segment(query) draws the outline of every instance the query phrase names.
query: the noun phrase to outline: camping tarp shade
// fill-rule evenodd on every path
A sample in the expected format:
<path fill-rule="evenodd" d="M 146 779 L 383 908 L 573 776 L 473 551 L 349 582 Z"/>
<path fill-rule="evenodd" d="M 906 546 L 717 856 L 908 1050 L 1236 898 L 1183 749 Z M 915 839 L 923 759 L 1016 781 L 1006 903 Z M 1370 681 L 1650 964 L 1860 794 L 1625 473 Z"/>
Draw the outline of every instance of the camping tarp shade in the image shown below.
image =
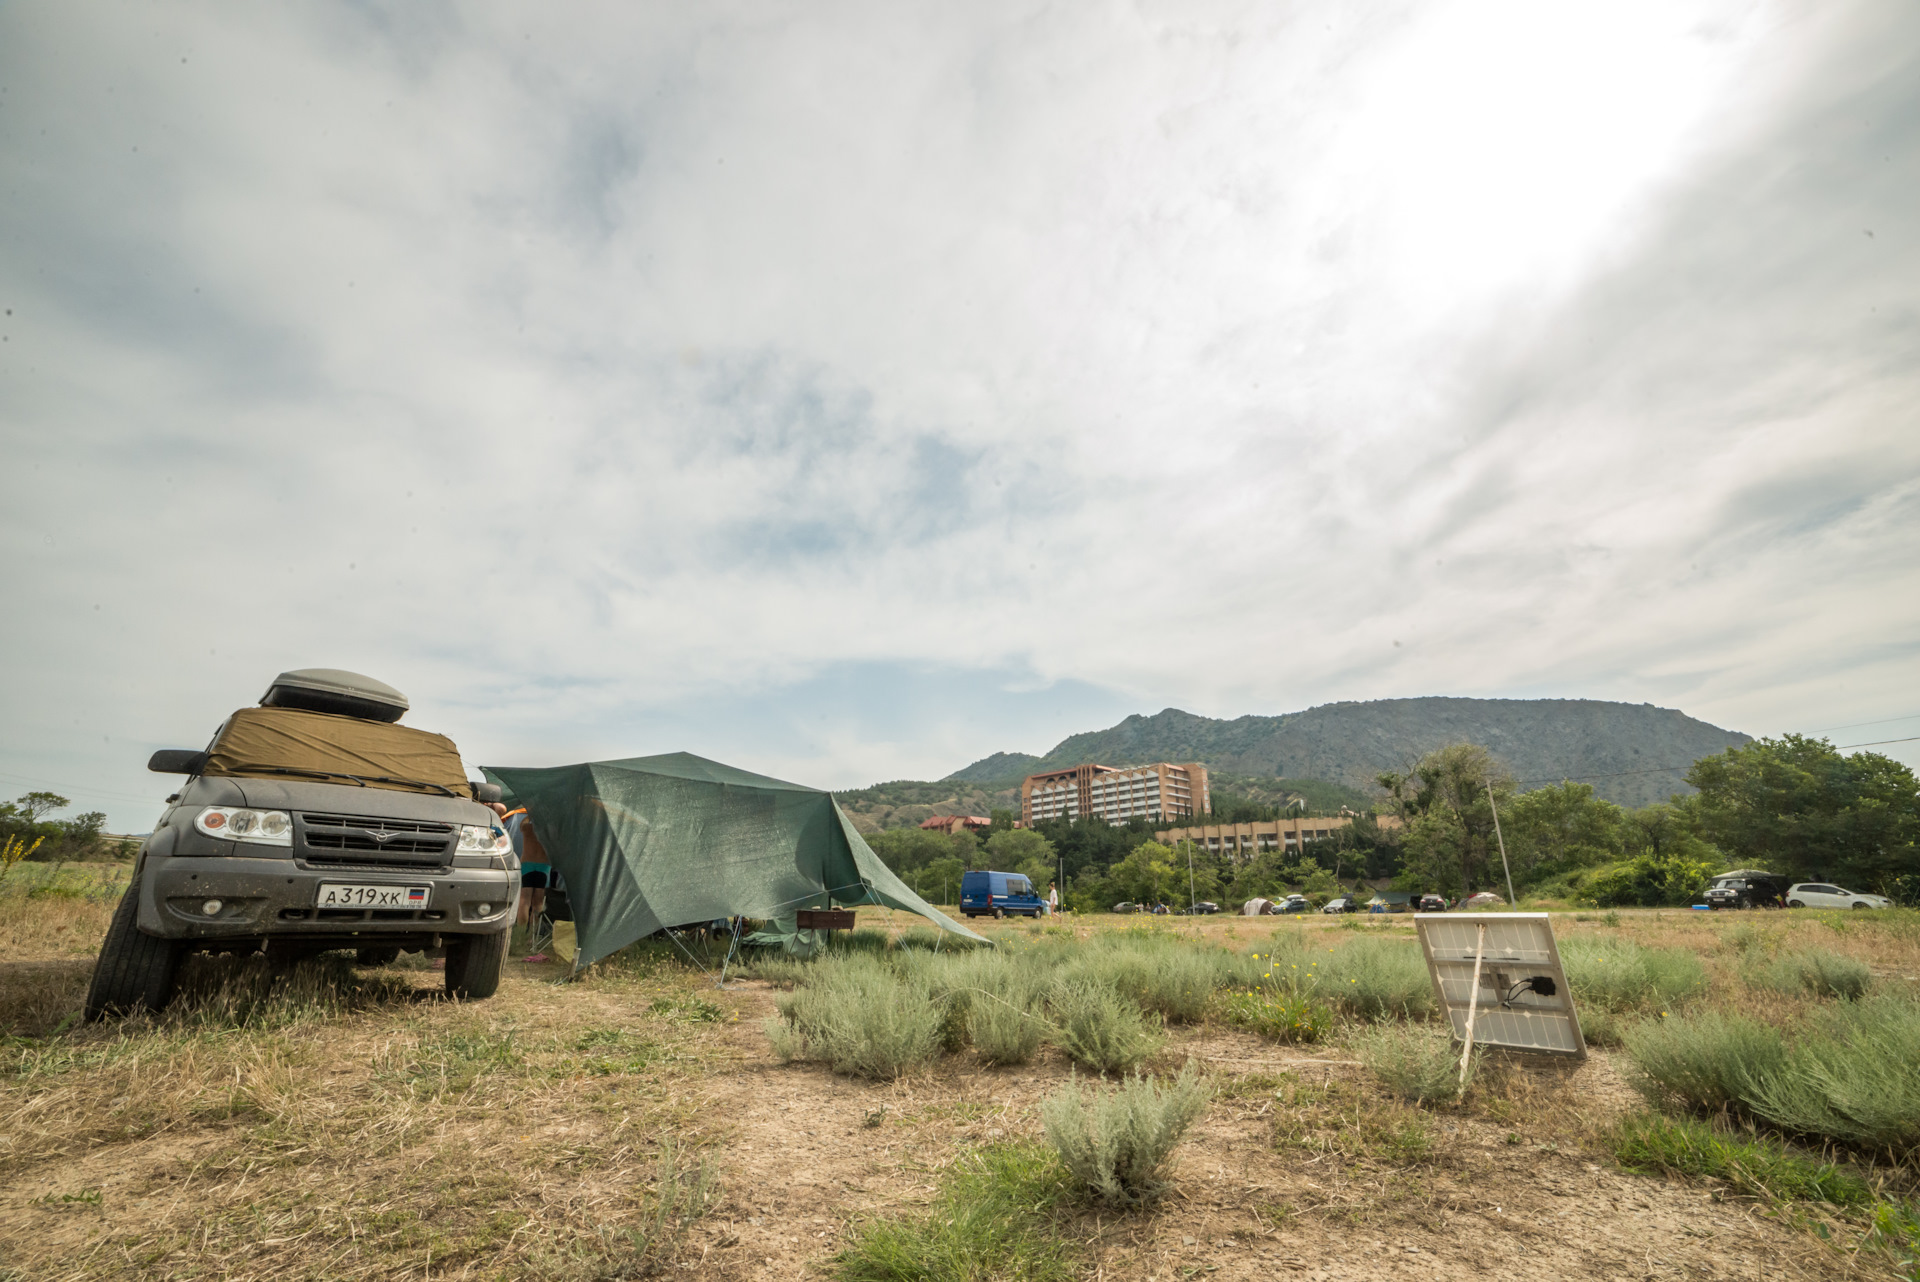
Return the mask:
<path fill-rule="evenodd" d="M 797 909 L 880 904 L 920 915 L 942 929 L 972 940 L 986 941 L 922 901 L 873 853 L 827 792 L 758 775 L 684 753 L 547 768 L 482 767 L 489 780 L 499 783 L 512 805 L 525 806 L 554 867 L 564 876 L 578 931 L 578 966 L 588 965 L 659 929 L 737 916 L 779 920 L 789 932 Z"/>

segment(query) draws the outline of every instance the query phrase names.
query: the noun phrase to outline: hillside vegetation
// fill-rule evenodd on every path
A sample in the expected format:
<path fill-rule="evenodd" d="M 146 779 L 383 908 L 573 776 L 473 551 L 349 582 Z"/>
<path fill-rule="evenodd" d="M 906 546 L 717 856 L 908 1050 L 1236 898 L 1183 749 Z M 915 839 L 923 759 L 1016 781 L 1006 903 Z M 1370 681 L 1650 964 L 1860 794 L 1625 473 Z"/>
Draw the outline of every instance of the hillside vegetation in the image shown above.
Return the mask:
<path fill-rule="evenodd" d="M 1690 790 L 1684 773 L 1699 758 L 1750 742 L 1749 736 L 1710 725 L 1670 708 L 1588 700 L 1498 700 L 1431 697 L 1327 704 L 1290 714 L 1217 720 L 1169 708 L 1153 716 L 1133 715 L 1111 728 L 1070 736 L 1041 758 L 1019 753 L 996 753 L 948 776 L 946 782 L 990 785 L 1015 783 L 1027 773 L 1093 762 L 1119 766 L 1165 761 L 1199 761 L 1213 770 L 1240 776 L 1320 780 L 1374 794 L 1376 777 L 1384 771 L 1404 772 L 1427 753 L 1456 742 L 1485 744 L 1523 788 L 1573 778 L 1592 782 L 1599 797 L 1625 806 L 1644 806 Z"/>

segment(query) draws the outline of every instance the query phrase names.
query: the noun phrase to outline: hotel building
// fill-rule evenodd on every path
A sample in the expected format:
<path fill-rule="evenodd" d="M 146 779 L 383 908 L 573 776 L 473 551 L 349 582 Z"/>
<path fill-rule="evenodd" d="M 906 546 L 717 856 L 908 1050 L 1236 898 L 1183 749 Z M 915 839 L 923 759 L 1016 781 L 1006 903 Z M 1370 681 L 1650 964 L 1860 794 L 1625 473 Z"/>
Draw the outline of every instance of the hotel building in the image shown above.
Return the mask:
<path fill-rule="evenodd" d="M 1090 764 L 1027 776 L 1021 785 L 1022 826 L 1050 819 L 1097 817 L 1115 825 L 1136 817 L 1165 818 L 1196 815 L 1210 809 L 1207 769 L 1199 763 L 1174 764 L 1161 763 L 1127 768 Z"/>

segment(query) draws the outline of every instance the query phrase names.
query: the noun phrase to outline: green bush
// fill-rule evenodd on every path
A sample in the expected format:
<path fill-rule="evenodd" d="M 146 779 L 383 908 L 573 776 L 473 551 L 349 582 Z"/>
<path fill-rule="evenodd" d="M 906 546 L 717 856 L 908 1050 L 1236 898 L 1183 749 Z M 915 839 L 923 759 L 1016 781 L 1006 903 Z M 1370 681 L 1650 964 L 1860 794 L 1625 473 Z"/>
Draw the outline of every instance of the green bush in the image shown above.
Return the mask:
<path fill-rule="evenodd" d="M 1318 992 L 1349 1014 L 1372 1021 L 1427 1016 L 1435 1011 L 1430 976 L 1418 945 L 1410 940 L 1360 937 L 1316 960 L 1321 977 Z"/>
<path fill-rule="evenodd" d="M 925 1218 L 871 1221 L 857 1228 L 851 1245 L 836 1258 L 837 1276 L 849 1282 L 988 1282 L 992 1279 L 1018 1279 L 1022 1282 L 1065 1282 L 1080 1275 L 1071 1255 L 1071 1238 L 1055 1230 L 1055 1211 L 1072 1193 L 1066 1171 L 1038 1144 L 1001 1144 L 964 1153 L 947 1173 L 939 1198 Z"/>
<path fill-rule="evenodd" d="M 1844 1206 L 1868 1206 L 1874 1199 L 1867 1182 L 1833 1164 L 1791 1154 L 1777 1141 L 1760 1136 L 1727 1134 L 1708 1123 L 1692 1119 L 1674 1120 L 1642 1113 L 1625 1118 L 1615 1126 L 1610 1137 L 1616 1160 L 1626 1169 L 1642 1173 L 1720 1179 L 1738 1190 L 1774 1201 L 1817 1200 Z"/>
<path fill-rule="evenodd" d="M 1114 1205 L 1135 1206 L 1157 1199 L 1167 1187 L 1159 1175 L 1175 1145 L 1206 1105 L 1206 1093 L 1190 1060 L 1180 1075 L 1163 1090 L 1146 1077 L 1138 1075 L 1105 1092 L 1097 1088 L 1083 1090 L 1076 1079 L 1042 1103 L 1041 1114 L 1046 1133 L 1067 1169 L 1094 1197 Z"/>
<path fill-rule="evenodd" d="M 1855 1000 L 1865 995 L 1872 983 L 1872 973 L 1867 965 L 1857 960 L 1829 951 L 1817 949 L 1783 954 L 1757 967 L 1751 979 L 1760 986 L 1787 993 L 1805 993 L 1816 997 Z"/>
<path fill-rule="evenodd" d="M 1234 959 L 1220 950 L 1199 948 L 1178 940 L 1134 936 L 1130 934 L 1109 935 L 1085 947 L 1066 967 L 1066 977 L 1101 984 L 1136 1002 L 1142 1009 L 1175 1023 L 1197 1022 L 1204 1018 L 1216 988 L 1229 981 L 1235 969 Z"/>
<path fill-rule="evenodd" d="M 1283 1043 L 1311 1043 L 1323 1039 L 1332 1027 L 1332 1011 L 1327 1005 L 1306 994 L 1281 989 L 1263 987 L 1226 994 L 1221 1000 L 1222 1017 L 1230 1024 L 1245 1028 L 1266 1039 Z"/>
<path fill-rule="evenodd" d="M 1710 1113 L 1746 1109 L 1758 1081 L 1778 1073 L 1786 1062 L 1787 1050 L 1779 1031 L 1749 1018 L 1711 1010 L 1680 1017 L 1649 1019 L 1627 1030 L 1623 1041 L 1634 1066 L 1628 1078 L 1645 1099 L 1657 1106 Z"/>
<path fill-rule="evenodd" d="M 1078 1063 L 1102 1073 L 1132 1070 L 1158 1050 L 1163 1040 L 1161 1032 L 1136 1005 L 1103 984 L 1082 978 L 1061 980 L 1054 988 L 1049 1003 L 1056 1025 L 1055 1037 L 1062 1050 Z"/>
<path fill-rule="evenodd" d="M 1691 903 L 1705 888 L 1714 871 L 1714 863 L 1676 853 L 1664 856 L 1642 855 L 1634 859 L 1596 869 L 1586 875 L 1577 892 L 1581 899 L 1600 907 L 1646 906 L 1681 906 Z"/>
<path fill-rule="evenodd" d="M 1402 1098 L 1416 1104 L 1453 1098 L 1461 1089 L 1460 1067 L 1461 1051 L 1446 1033 L 1434 1028 L 1399 1025 L 1381 1025 L 1361 1031 L 1353 1044 L 1360 1060 L 1383 1086 Z M 1482 1054 L 1477 1046 L 1468 1063 L 1466 1084 L 1471 1086 Z"/>
<path fill-rule="evenodd" d="M 827 1061 L 836 1073 L 889 1080 L 935 1056 L 940 1050 L 944 1008 L 923 985 L 906 980 L 879 960 L 859 955 L 814 961 L 808 982 L 778 1001 L 779 1009 L 799 1038 L 799 1053 Z"/>
<path fill-rule="evenodd" d="M 1035 1012 L 1037 994 L 1033 985 L 1022 976 L 1017 976 L 994 991 L 977 991 L 968 1006 L 967 1032 L 975 1049 L 987 1064 L 1005 1065 L 1025 1063 L 1036 1054 L 1049 1028 L 1048 1023 Z"/>
<path fill-rule="evenodd" d="M 1585 937 L 1566 940 L 1559 949 L 1577 1008 L 1598 1008 L 1617 1013 L 1668 1011 L 1704 992 L 1708 982 L 1705 968 L 1696 955 L 1681 949 L 1653 949 L 1620 939 Z"/>

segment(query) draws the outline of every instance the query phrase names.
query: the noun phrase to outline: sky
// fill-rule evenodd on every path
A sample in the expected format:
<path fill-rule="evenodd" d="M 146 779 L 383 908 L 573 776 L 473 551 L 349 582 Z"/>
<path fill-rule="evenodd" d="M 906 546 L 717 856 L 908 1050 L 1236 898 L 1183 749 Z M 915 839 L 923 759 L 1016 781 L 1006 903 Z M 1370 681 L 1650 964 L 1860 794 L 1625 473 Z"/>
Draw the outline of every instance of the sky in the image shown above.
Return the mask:
<path fill-rule="evenodd" d="M 9 606 L 0 635 L 0 791 L 48 787 L 143 832 L 171 784 L 143 770 L 153 748 L 196 747 L 285 668 L 366 671 L 409 694 L 412 723 L 454 736 L 470 765 L 533 765 L 686 750 L 826 788 L 926 777 L 1170 706 L 1219 717 L 1424 694 L 1648 701 L 1755 735 L 1818 730 L 1840 745 L 1920 734 L 1920 7 L 1881 3 L 1350 3 L 378 4 L 0 6 L 0 538 Z"/>

